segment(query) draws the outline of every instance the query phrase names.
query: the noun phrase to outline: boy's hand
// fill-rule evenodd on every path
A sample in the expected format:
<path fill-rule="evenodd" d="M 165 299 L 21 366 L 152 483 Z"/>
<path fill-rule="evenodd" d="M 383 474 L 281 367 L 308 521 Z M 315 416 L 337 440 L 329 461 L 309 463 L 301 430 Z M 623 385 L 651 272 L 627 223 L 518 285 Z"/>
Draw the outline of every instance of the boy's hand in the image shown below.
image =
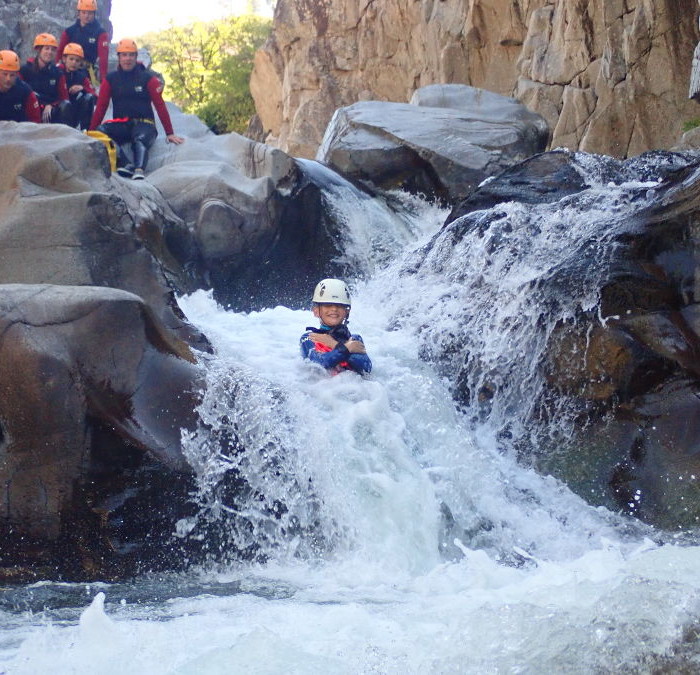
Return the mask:
<path fill-rule="evenodd" d="M 349 352 L 354 353 L 358 353 L 362 354 L 366 353 L 366 349 L 364 343 L 358 340 L 351 340 L 346 341 L 345 345 Z"/>

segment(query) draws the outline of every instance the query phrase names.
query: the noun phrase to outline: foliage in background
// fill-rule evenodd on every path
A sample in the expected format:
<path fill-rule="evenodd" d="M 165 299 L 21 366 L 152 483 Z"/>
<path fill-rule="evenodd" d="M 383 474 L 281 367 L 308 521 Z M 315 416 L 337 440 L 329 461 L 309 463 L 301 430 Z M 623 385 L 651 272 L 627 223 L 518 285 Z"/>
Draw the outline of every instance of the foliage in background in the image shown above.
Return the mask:
<path fill-rule="evenodd" d="M 166 30 L 144 35 L 143 41 L 152 58 L 152 67 L 163 74 L 166 82 L 164 97 L 178 104 L 184 111 L 198 116 L 217 133 L 235 132 L 243 133 L 255 109 L 249 86 L 254 54 L 267 38 L 271 29 L 271 20 L 255 15 L 227 17 L 213 22 L 198 22 L 185 26 L 171 26 Z"/>

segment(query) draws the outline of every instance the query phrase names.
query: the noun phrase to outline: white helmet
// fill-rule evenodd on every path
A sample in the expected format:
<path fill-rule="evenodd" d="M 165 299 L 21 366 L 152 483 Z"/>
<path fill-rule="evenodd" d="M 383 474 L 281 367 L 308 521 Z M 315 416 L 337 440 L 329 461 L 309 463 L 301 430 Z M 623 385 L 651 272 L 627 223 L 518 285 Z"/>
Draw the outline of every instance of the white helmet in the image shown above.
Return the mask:
<path fill-rule="evenodd" d="M 351 306 L 350 294 L 347 285 L 342 280 L 330 278 L 320 281 L 316 286 L 313 295 L 312 302 L 320 304 L 339 304 L 347 306 L 349 310 Z"/>

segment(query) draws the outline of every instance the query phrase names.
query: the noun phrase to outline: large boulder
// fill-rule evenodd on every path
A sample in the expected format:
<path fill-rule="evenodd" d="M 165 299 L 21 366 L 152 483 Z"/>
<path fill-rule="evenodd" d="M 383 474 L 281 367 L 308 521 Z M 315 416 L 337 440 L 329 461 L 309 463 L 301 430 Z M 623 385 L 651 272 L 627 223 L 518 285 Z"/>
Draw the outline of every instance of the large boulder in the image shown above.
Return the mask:
<path fill-rule="evenodd" d="M 198 283 L 189 279 L 185 266 L 191 253 L 188 249 L 190 237 L 186 227 L 152 186 L 134 184 L 111 175 L 106 152 L 101 143 L 63 125 L 36 125 L 28 123 L 0 122 L 0 283 L 39 283 L 108 286 L 136 293 L 146 301 L 164 324 L 195 344 L 203 347 L 207 341 L 184 320 L 174 298 L 173 289 L 189 290 Z"/>
<path fill-rule="evenodd" d="M 308 305 L 308 289 L 320 278 L 331 275 L 356 275 L 364 271 L 343 254 L 349 224 L 342 211 L 328 207 L 325 196 L 329 189 L 344 191 L 346 198 L 363 201 L 369 197 L 331 171 L 313 162 L 295 160 L 283 152 L 233 133 L 218 136 L 204 132 L 194 123 L 173 110 L 174 125 L 177 129 L 192 127 L 194 135 L 181 145 L 159 145 L 149 163 L 148 182 L 158 190 L 191 235 L 193 257 L 189 266 L 198 270 L 196 277 L 213 289 L 216 299 L 223 305 L 245 310 L 281 304 L 295 307 Z"/>
<path fill-rule="evenodd" d="M 700 162 L 694 154 L 653 153 L 623 162 L 607 157 L 560 151 L 536 156 L 494 178 L 470 194 L 440 232 L 405 265 L 406 283 L 437 289 L 408 311 L 416 314 L 421 352 L 452 382 L 455 399 L 496 430 L 497 442 L 543 472 L 555 475 L 590 502 L 631 513 L 651 523 L 668 528 L 695 526 L 700 522 L 700 431 L 695 423 L 700 389 L 700 298 L 697 279 L 700 245 L 695 225 L 700 214 Z"/>
<path fill-rule="evenodd" d="M 400 188 L 453 204 L 462 199 L 484 179 L 545 149 L 549 137 L 545 121 L 512 99 L 464 86 L 444 86 L 426 87 L 417 93 L 411 105 L 373 101 L 354 104 L 336 112 L 327 130 L 317 158 L 349 178 L 384 190 Z"/>
<path fill-rule="evenodd" d="M 92 578 L 134 570 L 135 554 L 146 567 L 164 556 L 155 547 L 174 532 L 176 520 L 188 513 L 188 490 L 192 489 L 191 470 L 181 451 L 181 430 L 197 426 L 196 408 L 203 376 L 188 345 L 163 326 L 143 300 L 133 294 L 112 288 L 10 284 L 0 286 L 0 482 L 2 487 L 0 578 L 39 576 L 78 578 Z M 114 513 L 130 508 L 130 518 L 115 525 Z M 156 484 L 161 488 L 159 496 L 151 491 Z"/>

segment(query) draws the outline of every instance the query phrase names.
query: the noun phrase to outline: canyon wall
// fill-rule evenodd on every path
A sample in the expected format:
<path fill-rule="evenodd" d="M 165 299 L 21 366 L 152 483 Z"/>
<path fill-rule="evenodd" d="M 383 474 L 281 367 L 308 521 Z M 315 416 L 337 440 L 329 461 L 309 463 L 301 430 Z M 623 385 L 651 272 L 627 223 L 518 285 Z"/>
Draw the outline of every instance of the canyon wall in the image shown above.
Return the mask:
<path fill-rule="evenodd" d="M 76 0 L 4 0 L 0 5 L 0 49 L 11 49 L 18 52 L 23 61 L 33 54 L 33 40 L 38 33 L 45 32 L 52 33 L 58 40 L 64 29 L 76 20 Z M 110 16 L 112 0 L 98 0 L 97 19 L 106 31 L 111 34 Z"/>
<path fill-rule="evenodd" d="M 313 158 L 334 110 L 361 100 L 407 102 L 416 88 L 435 83 L 463 83 L 517 98 L 548 121 L 552 132 L 551 148 L 564 147 L 627 157 L 654 148 L 669 148 L 679 140 L 684 122 L 700 115 L 697 104 L 687 99 L 692 53 L 698 38 L 696 0 L 380 0 L 278 0 L 271 38 L 257 54 L 250 85 L 268 142 L 294 155 Z"/>

